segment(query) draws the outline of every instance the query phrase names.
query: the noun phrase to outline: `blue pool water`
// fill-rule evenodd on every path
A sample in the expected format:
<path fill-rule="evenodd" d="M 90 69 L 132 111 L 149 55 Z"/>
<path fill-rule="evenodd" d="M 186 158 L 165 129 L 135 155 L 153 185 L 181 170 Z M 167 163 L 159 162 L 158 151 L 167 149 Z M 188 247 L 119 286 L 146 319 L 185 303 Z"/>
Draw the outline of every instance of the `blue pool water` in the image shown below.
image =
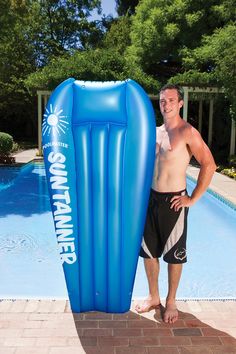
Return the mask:
<path fill-rule="evenodd" d="M 9 298 L 67 298 L 67 292 L 57 247 L 49 201 L 44 166 L 42 162 L 28 164 L 20 168 L 0 168 L 0 299 Z M 188 238 L 188 263 L 184 265 L 182 277 L 177 296 L 179 299 L 188 298 L 198 299 L 203 298 L 236 298 L 236 266 L 235 262 L 236 244 L 236 211 L 226 205 L 209 193 L 205 194 L 190 210 L 189 215 Z M 133 295 L 134 298 L 145 297 L 148 291 L 142 259 L 139 259 Z M 161 297 L 165 297 L 167 289 L 167 266 L 162 260 L 159 284 Z M 188 179 L 188 190 L 190 194 L 195 185 L 192 181 Z"/>

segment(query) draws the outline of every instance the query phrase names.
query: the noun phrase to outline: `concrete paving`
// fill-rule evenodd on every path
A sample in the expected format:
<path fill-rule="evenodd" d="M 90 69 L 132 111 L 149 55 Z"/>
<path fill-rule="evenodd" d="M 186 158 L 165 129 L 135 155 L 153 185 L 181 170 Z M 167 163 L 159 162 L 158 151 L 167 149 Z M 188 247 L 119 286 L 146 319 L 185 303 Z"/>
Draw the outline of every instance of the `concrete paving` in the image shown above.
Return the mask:
<path fill-rule="evenodd" d="M 42 157 L 38 157 L 37 155 L 38 149 L 27 149 L 29 150 L 24 150 L 24 151 L 13 154 L 12 156 L 16 158 L 15 159 L 16 163 L 27 163 L 35 159 L 42 159 Z"/>
<path fill-rule="evenodd" d="M 233 179 L 227 176 L 217 172 L 215 172 L 213 176 L 212 180 L 209 186 L 210 189 L 227 199 L 236 206 L 236 181 Z M 199 168 L 191 166 L 189 166 L 187 170 L 187 174 L 195 179 L 197 179 L 198 174 L 199 172 Z"/>

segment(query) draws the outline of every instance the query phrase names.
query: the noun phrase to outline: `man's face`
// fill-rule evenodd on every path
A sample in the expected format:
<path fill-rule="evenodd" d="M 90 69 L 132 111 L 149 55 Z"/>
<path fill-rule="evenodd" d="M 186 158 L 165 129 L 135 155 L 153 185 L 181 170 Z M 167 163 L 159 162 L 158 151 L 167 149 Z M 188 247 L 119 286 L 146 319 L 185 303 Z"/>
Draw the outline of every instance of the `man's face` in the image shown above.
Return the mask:
<path fill-rule="evenodd" d="M 161 91 L 160 96 L 159 104 L 160 106 L 160 110 L 163 117 L 169 119 L 174 118 L 179 115 L 180 108 L 183 106 L 183 100 L 179 100 L 178 94 L 176 89 L 166 89 L 165 91 Z"/>

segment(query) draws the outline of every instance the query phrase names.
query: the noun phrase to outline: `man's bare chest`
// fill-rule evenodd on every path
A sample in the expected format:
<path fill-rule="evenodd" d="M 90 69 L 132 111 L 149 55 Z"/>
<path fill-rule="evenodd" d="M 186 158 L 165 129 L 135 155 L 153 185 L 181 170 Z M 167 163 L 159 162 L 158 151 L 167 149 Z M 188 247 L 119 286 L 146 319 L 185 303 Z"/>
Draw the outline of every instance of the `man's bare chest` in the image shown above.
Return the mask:
<path fill-rule="evenodd" d="M 178 160 L 182 158 L 185 158 L 189 156 L 188 148 L 182 136 L 178 133 L 172 134 L 168 134 L 167 132 L 163 132 L 159 137 L 157 141 L 158 147 L 158 156 L 160 160 L 169 160 L 171 159 Z"/>

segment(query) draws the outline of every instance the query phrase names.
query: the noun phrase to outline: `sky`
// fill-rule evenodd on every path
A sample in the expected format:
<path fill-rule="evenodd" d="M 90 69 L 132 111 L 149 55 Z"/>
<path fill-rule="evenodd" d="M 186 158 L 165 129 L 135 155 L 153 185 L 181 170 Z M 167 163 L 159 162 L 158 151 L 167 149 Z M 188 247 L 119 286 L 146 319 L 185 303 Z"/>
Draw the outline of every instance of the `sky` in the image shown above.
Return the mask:
<path fill-rule="evenodd" d="M 110 15 L 109 14 L 113 15 L 113 17 L 117 16 L 117 14 L 115 10 L 115 0 L 101 0 L 102 12 L 103 13 L 106 15 Z M 101 16 L 97 15 L 96 11 L 91 17 L 92 20 L 100 19 Z"/>

